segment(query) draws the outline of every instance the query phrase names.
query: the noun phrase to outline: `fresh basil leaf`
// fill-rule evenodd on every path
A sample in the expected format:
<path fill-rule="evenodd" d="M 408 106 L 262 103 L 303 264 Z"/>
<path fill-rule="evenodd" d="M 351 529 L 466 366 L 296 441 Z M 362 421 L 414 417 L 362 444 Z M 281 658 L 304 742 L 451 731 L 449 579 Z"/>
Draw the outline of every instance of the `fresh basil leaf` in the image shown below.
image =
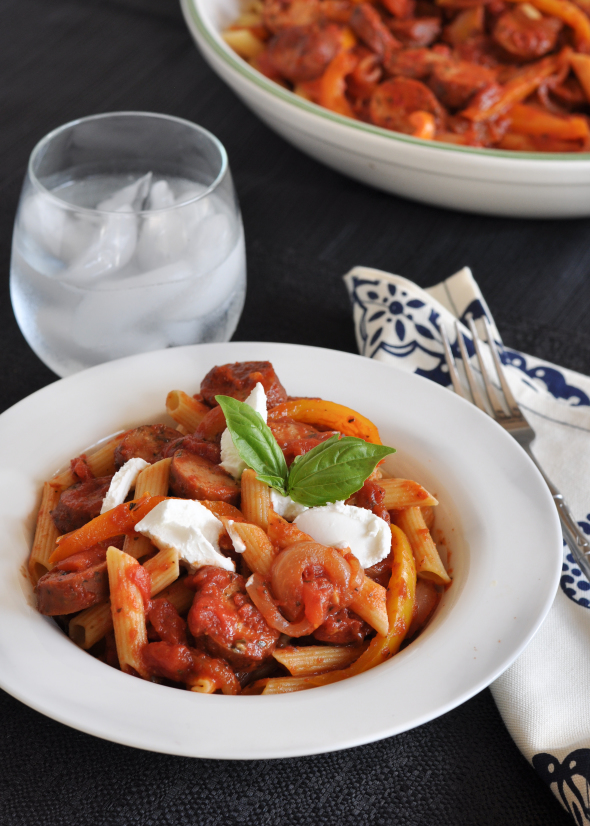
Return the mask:
<path fill-rule="evenodd" d="M 310 507 L 324 505 L 328 503 L 346 499 L 360 488 L 379 462 L 386 456 L 395 452 L 394 448 L 372 444 L 355 437 L 342 437 L 334 436 L 296 459 L 291 466 L 287 484 L 287 492 L 295 502 Z"/>
<path fill-rule="evenodd" d="M 260 414 L 245 403 L 228 396 L 218 395 L 216 399 L 223 411 L 228 429 L 238 453 L 247 466 L 255 471 L 258 479 L 284 493 L 288 470 L 284 456 L 274 436 Z"/>

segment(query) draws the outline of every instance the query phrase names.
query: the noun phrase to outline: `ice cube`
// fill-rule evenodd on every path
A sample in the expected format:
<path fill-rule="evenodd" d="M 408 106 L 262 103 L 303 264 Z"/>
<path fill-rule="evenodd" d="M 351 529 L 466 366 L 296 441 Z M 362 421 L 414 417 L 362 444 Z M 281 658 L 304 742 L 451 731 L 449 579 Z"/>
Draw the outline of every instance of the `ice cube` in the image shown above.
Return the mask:
<path fill-rule="evenodd" d="M 129 341 L 135 340 L 140 341 L 135 350 L 156 349 L 154 341 L 165 342 L 166 332 L 158 333 L 153 331 L 165 328 L 162 309 L 169 300 L 179 297 L 186 291 L 186 279 L 191 273 L 187 264 L 181 270 L 177 264 L 121 280 L 117 278 L 95 285 L 92 291 L 85 294 L 74 314 L 72 325 L 72 336 L 80 346 L 93 347 L 109 347 L 109 353 L 119 339 Z"/>
<path fill-rule="evenodd" d="M 149 172 L 132 183 L 122 188 L 106 199 L 98 203 L 96 209 L 100 211 L 105 211 L 110 212 L 119 211 L 121 207 L 129 207 L 136 212 L 142 210 L 149 192 L 153 173 Z"/>
<path fill-rule="evenodd" d="M 137 260 L 140 269 L 149 270 L 169 264 L 183 257 L 186 247 L 188 238 L 187 227 L 179 210 L 173 209 L 160 211 L 153 214 L 144 214 L 141 219 L 141 228 L 137 248 Z"/>
<path fill-rule="evenodd" d="M 218 249 L 219 254 L 225 254 L 225 258 L 215 267 L 204 274 L 195 269 L 193 277 L 186 282 L 186 289 L 172 296 L 168 302 L 162 305 L 161 312 L 167 321 L 182 322 L 205 317 L 223 305 L 236 291 L 245 273 L 245 251 L 242 227 L 238 226 L 239 235 L 232 248 Z"/>
<path fill-rule="evenodd" d="M 36 193 L 25 198 L 23 202 L 18 220 L 22 223 L 23 234 L 39 248 L 37 252 L 42 256 L 48 254 L 67 266 L 75 258 L 91 243 L 96 231 L 96 225 L 87 213 L 79 213 L 64 205 L 50 196 L 40 193 Z"/>
<path fill-rule="evenodd" d="M 194 229 L 189 238 L 187 256 L 199 276 L 206 274 L 226 258 L 235 242 L 235 235 L 233 231 L 232 223 L 226 214 L 217 212 L 202 219 Z"/>
<path fill-rule="evenodd" d="M 187 237 L 192 237 L 201 222 L 215 212 L 214 200 L 214 196 L 209 196 L 190 202 L 190 198 L 196 198 L 205 188 L 204 186 L 202 190 L 196 189 L 192 189 L 177 198 L 176 203 L 179 207 L 179 211 L 182 215 L 186 226 Z"/>
<path fill-rule="evenodd" d="M 89 285 L 100 277 L 108 276 L 124 267 L 131 259 L 136 249 L 138 229 L 136 216 L 129 205 L 119 206 L 117 212 L 101 215 L 101 226 L 97 237 L 93 242 L 73 263 L 57 276 L 62 281 L 69 284 L 79 286 Z"/>
<path fill-rule="evenodd" d="M 165 209 L 175 204 L 175 199 L 172 190 L 167 181 L 163 180 L 152 183 L 147 202 L 147 210 L 156 210 Z"/>

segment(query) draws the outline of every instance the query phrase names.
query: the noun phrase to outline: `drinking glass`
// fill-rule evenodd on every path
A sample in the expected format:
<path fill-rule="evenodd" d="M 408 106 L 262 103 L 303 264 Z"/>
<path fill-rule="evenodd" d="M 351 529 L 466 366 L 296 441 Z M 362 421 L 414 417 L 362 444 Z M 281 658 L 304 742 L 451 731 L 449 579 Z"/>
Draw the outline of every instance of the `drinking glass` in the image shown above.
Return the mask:
<path fill-rule="evenodd" d="M 243 226 L 224 147 L 210 132 L 185 120 L 141 111 L 97 115 L 69 123 L 48 134 L 32 151 L 14 227 L 10 280 L 11 300 L 20 329 L 36 354 L 61 377 L 93 365 L 135 353 L 194 343 L 228 341 L 236 327 L 243 307 L 246 284 L 246 265 Z"/>

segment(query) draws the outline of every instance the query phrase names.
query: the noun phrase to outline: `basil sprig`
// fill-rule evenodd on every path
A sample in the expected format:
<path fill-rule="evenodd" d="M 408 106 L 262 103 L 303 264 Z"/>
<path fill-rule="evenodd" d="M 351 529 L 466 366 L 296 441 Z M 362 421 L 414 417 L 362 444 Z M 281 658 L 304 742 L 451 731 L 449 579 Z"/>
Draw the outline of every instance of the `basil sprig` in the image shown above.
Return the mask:
<path fill-rule="evenodd" d="M 288 469 L 283 453 L 270 429 L 266 424 L 260 414 L 245 403 L 231 397 L 219 395 L 215 397 L 222 409 L 235 447 L 243 461 L 256 472 L 257 478 L 282 493 L 285 493 L 285 481 L 288 475 Z"/>
<path fill-rule="evenodd" d="M 321 443 L 302 456 L 298 456 L 288 470 L 283 453 L 270 429 L 259 414 L 246 404 L 230 397 L 220 395 L 215 397 L 225 414 L 227 426 L 239 455 L 246 465 L 255 471 L 259 479 L 300 504 L 311 507 L 346 499 L 362 487 L 364 482 L 384 457 L 396 451 L 392 448 L 366 442 L 359 438 L 347 436 L 340 438 L 336 435 Z"/>

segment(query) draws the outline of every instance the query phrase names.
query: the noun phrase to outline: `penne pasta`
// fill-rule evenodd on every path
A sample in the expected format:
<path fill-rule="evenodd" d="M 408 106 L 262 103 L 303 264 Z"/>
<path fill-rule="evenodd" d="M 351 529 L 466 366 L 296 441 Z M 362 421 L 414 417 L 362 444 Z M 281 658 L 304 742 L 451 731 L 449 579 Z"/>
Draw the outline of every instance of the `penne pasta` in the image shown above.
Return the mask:
<path fill-rule="evenodd" d="M 174 390 L 169 393 L 166 399 L 166 409 L 169 415 L 184 429 L 185 433 L 194 433 L 202 421 L 210 410 L 208 406 L 190 396 L 183 391 L 179 390 Z"/>
<path fill-rule="evenodd" d="M 353 610 L 379 633 L 385 635 L 389 627 L 386 604 L 386 589 L 365 575 L 360 592 L 352 601 L 350 605 Z"/>
<path fill-rule="evenodd" d="M 270 491 L 269 486 L 258 480 L 254 471 L 250 469 L 246 469 L 243 473 L 241 479 L 241 509 L 246 521 L 253 523 L 267 532 L 269 523 L 268 512 L 271 506 Z"/>
<path fill-rule="evenodd" d="M 222 35 L 224 40 L 237 54 L 246 59 L 252 59 L 258 56 L 264 50 L 264 43 L 247 28 L 226 30 Z"/>
<path fill-rule="evenodd" d="M 362 652 L 361 646 L 311 645 L 300 647 L 286 647 L 275 650 L 273 655 L 275 660 L 288 669 L 292 676 L 308 676 L 346 667 L 356 660 Z"/>
<path fill-rule="evenodd" d="M 94 477 L 100 477 L 110 475 L 114 473 L 116 469 L 115 464 L 115 450 L 128 432 L 124 431 L 109 439 L 92 451 L 85 454 L 85 458 L 89 468 Z M 56 475 L 50 480 L 50 484 L 60 490 L 64 490 L 79 481 L 69 467 L 68 469 Z"/>
<path fill-rule="evenodd" d="M 406 534 L 412 549 L 416 565 L 416 569 L 418 576 L 441 585 L 449 584 L 451 580 L 442 563 L 435 544 L 425 523 L 420 508 L 413 507 L 399 512 L 397 519 L 397 525 Z"/>
<path fill-rule="evenodd" d="M 140 567 L 138 562 L 118 549 L 111 546 L 107 551 L 107 566 L 111 596 L 111 611 L 118 658 L 121 669 L 124 673 L 136 674 L 148 679 L 150 675 L 143 662 L 142 649 L 147 643 L 146 615 L 142 590 L 137 583 L 137 571 Z"/>
<path fill-rule="evenodd" d="M 273 562 L 276 555 L 275 549 L 265 532 L 257 525 L 244 522 L 234 522 L 230 525 L 230 520 L 223 518 L 221 519 L 233 540 L 236 537 L 239 542 L 243 543 L 244 549 L 242 553 L 243 558 L 250 570 L 265 576 L 269 574 Z"/>
<path fill-rule="evenodd" d="M 55 548 L 56 541 L 59 533 L 51 517 L 51 511 L 57 506 L 60 496 L 60 490 L 54 487 L 50 482 L 46 482 L 43 488 L 42 499 L 38 514 L 34 540 L 28 563 L 29 573 L 34 583 L 42 576 L 53 567 L 49 560 Z"/>
<path fill-rule="evenodd" d="M 147 466 L 139 475 L 136 482 L 134 498 L 138 499 L 144 495 L 159 496 L 166 496 L 168 492 L 171 458 L 166 458 Z"/>
<path fill-rule="evenodd" d="M 145 563 L 143 567 L 147 570 L 151 577 L 151 597 L 158 595 L 169 600 L 181 614 L 190 607 L 194 593 L 187 588 L 178 578 L 179 572 L 178 555 L 172 548 L 161 552 Z M 113 627 L 111 600 L 84 610 L 70 621 L 68 631 L 70 638 L 80 647 L 86 650 L 90 649 L 108 633 Z"/>
<path fill-rule="evenodd" d="M 395 509 L 401 509 L 414 506 L 426 507 L 431 506 L 436 506 L 439 502 L 421 486 L 415 481 L 397 478 L 382 478 L 379 482 L 379 486 L 385 491 L 385 497 L 383 503 L 384 507 L 388 510 Z"/>

